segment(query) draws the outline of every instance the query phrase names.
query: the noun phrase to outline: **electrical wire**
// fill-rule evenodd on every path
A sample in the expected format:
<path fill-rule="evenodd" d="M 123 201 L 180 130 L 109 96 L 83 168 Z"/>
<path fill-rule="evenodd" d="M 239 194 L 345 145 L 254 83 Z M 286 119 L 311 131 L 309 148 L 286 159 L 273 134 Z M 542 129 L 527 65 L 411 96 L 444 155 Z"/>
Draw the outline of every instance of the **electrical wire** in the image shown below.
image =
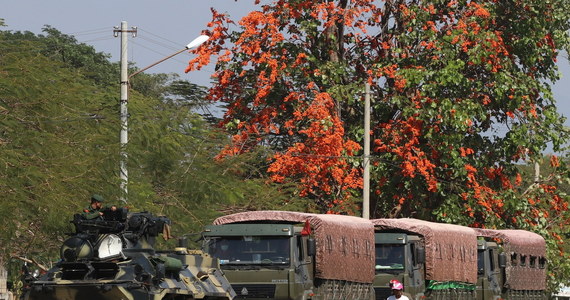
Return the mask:
<path fill-rule="evenodd" d="M 182 49 L 183 48 L 185 47 L 181 46 L 176 47 L 168 45 L 156 40 L 145 37 L 142 35 L 138 35 L 137 38 L 145 40 L 151 43 L 162 47 L 173 51 Z"/>
<path fill-rule="evenodd" d="M 98 28 L 100 29 L 95 29 L 82 31 L 69 33 L 66 33 L 66 35 L 76 36 L 85 35 L 89 35 L 103 33 L 109 33 L 111 29 L 107 28 Z"/>
<path fill-rule="evenodd" d="M 143 44 L 133 41 L 130 42 L 140 47 L 145 49 L 162 56 L 165 57 L 169 55 L 160 52 L 151 48 L 146 46 Z M 187 64 L 188 63 L 187 61 L 185 62 L 180 60 L 176 58 L 172 58 L 168 60 L 173 60 L 179 62 L 183 64 Z"/>
<path fill-rule="evenodd" d="M 86 43 L 100 41 L 109 40 L 115 38 L 111 36 L 112 37 L 101 37 L 88 40 L 80 41 L 78 41 L 78 42 L 86 44 Z"/>
<path fill-rule="evenodd" d="M 130 40 L 131 43 L 145 49 L 164 57 L 169 56 L 165 54 L 147 46 L 141 43 L 136 42 L 132 40 Z M 168 59 L 170 60 L 173 60 L 178 62 L 184 65 L 188 65 L 188 61 L 183 61 L 174 57 L 172 58 Z M 212 68 L 208 67 L 202 67 L 201 70 L 203 70 L 207 71 L 212 74 L 215 72 Z M 131 49 L 133 48 L 135 47 L 131 47 Z M 131 56 L 134 57 L 134 55 Z"/>
<path fill-rule="evenodd" d="M 163 37 L 143 29 L 140 29 L 140 31 L 147 33 L 150 35 L 154 36 L 158 38 L 168 42 L 174 45 L 176 45 L 176 47 L 180 46 L 178 45 L 180 44 L 173 41 L 167 39 Z"/>
<path fill-rule="evenodd" d="M 111 29 L 113 28 L 105 27 L 99 27 L 101 28 L 90 29 L 74 32 L 68 33 L 66 34 L 72 35 L 76 35 L 80 34 L 93 32 L 98 31 L 106 31 Z"/>
<path fill-rule="evenodd" d="M 184 46 L 145 30 L 139 29 L 143 32 L 172 44 L 173 46 L 161 42 L 156 40 L 139 35 L 137 37 L 152 44 L 162 47 L 169 50 L 175 51 L 183 48 Z M 63 33 L 74 37 L 78 36 L 99 34 L 108 32 L 109 28 L 100 28 L 70 33 Z M 78 43 L 86 44 L 96 42 L 110 40 L 116 38 L 112 35 L 96 37 L 83 40 L 77 40 Z M 164 57 L 168 55 L 144 44 L 134 41 L 134 39 L 130 39 L 129 42 Z M 23 38 L 17 38 L 19 39 L 0 40 L 0 43 L 7 44 L 13 43 L 14 44 L 24 41 L 37 41 L 37 39 Z M 202 67 L 202 69 L 212 74 L 216 72 L 211 67 Z M 175 58 L 170 59 L 187 66 L 188 62 Z M 134 47 L 130 47 L 131 53 L 134 53 Z M 130 56 L 134 58 L 134 55 Z"/>
<path fill-rule="evenodd" d="M 59 120 L 55 119 L 39 120 L 39 122 L 46 123 L 52 123 L 69 122 L 73 122 L 87 120 L 105 120 L 106 118 L 107 117 L 97 115 L 93 115 L 95 116 L 81 117 L 74 118 L 68 119 L 69 118 Z"/>
<path fill-rule="evenodd" d="M 182 49 L 186 45 L 180 45 L 180 44 L 165 38 L 157 34 L 155 34 L 147 30 L 142 29 L 138 28 L 139 31 L 146 33 L 157 38 L 166 41 L 174 46 L 170 46 L 166 44 L 144 36 L 140 34 L 136 37 L 141 39 L 170 50 L 175 51 Z M 133 43 L 146 49 L 153 52 L 163 56 L 168 56 L 160 52 L 150 48 L 140 43 L 134 42 Z M 212 74 L 216 72 L 212 68 L 206 67 L 202 67 L 202 71 L 203 70 L 207 71 Z M 183 62 L 175 58 L 171 58 L 186 65 L 188 61 Z"/>

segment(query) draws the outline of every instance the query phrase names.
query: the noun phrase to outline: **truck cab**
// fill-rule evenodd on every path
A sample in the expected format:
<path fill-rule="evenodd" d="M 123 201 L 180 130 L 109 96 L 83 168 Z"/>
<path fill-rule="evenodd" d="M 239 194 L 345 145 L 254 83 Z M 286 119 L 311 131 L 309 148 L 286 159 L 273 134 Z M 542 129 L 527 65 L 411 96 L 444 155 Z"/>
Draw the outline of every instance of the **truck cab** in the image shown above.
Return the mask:
<path fill-rule="evenodd" d="M 203 233 L 203 250 L 220 259 L 221 267 L 237 294 L 237 299 L 258 299 L 323 300 L 336 299 L 375 300 L 373 287 L 374 275 L 374 225 L 368 220 L 352 216 L 307 213 L 283 211 L 249 211 L 223 216 L 214 220 L 212 225 L 206 227 Z M 231 253 L 221 253 L 227 250 Z"/>
<path fill-rule="evenodd" d="M 423 296 L 423 290 L 425 289 L 424 270 L 425 251 L 421 244 L 421 238 L 416 235 L 412 235 L 404 233 L 397 233 L 375 232 L 375 275 L 374 286 L 376 299 L 385 299 L 391 295 L 390 281 L 395 279 L 404 284 L 404 294 L 411 298 L 417 298 Z"/>
<path fill-rule="evenodd" d="M 476 228 L 480 245 L 478 252 L 484 256 L 484 271 L 479 275 L 480 279 L 483 275 L 489 282 L 485 283 L 493 293 L 484 290 L 480 291 L 492 296 L 488 298 L 481 296 L 477 299 L 495 299 L 499 298 L 512 300 L 519 299 L 547 299 L 546 284 L 546 243 L 543 237 L 535 233 L 523 230 L 509 229 L 488 229 Z"/>
<path fill-rule="evenodd" d="M 302 227 L 289 224 L 227 224 L 223 225 L 210 225 L 206 227 L 203 233 L 204 242 L 203 247 L 204 251 L 219 259 L 221 268 L 231 284 L 237 295 L 236 299 L 310 299 L 313 285 L 313 253 L 309 253 L 310 248 L 314 250 L 308 236 L 301 235 Z"/>
<path fill-rule="evenodd" d="M 504 273 L 501 271 L 504 267 L 504 255 L 499 253 L 499 249 L 497 243 L 487 241 L 483 239 L 479 239 L 477 242 L 477 294 L 477 299 L 483 300 L 492 299 L 501 299 L 501 289 Z"/>

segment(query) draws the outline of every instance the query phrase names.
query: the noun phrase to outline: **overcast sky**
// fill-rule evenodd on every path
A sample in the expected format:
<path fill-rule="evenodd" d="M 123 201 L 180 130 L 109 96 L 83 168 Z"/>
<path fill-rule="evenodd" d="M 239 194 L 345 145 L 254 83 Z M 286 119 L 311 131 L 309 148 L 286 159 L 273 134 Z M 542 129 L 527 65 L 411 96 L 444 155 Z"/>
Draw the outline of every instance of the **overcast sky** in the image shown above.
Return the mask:
<path fill-rule="evenodd" d="M 113 26 L 120 26 L 121 21 L 126 21 L 129 27 L 134 26 L 138 27 L 138 34 L 136 38 L 129 37 L 128 58 L 141 68 L 151 64 L 181 49 L 201 32 L 211 19 L 210 7 L 213 7 L 221 12 L 227 12 L 235 19 L 239 19 L 252 9 L 254 0 L 136 0 L 100 0 L 92 1 L 70 0 L 2 0 L 0 15 L 7 26 L 1 30 L 26 31 L 41 33 L 43 25 L 50 25 L 63 33 L 75 36 L 78 41 L 94 46 L 99 51 L 111 54 L 113 60 L 118 61 L 120 56 L 120 38 L 113 37 Z M 184 70 L 192 56 L 185 52 L 152 68 L 147 72 L 178 73 L 183 78 L 202 85 L 209 85 L 210 81 L 209 75 L 213 72 L 213 66 L 206 67 L 202 72 L 185 74 Z M 553 88 L 559 110 L 564 116 L 570 116 L 570 104 L 567 99 L 570 89 L 570 68 L 566 57 L 560 57 L 559 62 L 563 77 Z M 566 121 L 568 127 L 570 122 Z"/>

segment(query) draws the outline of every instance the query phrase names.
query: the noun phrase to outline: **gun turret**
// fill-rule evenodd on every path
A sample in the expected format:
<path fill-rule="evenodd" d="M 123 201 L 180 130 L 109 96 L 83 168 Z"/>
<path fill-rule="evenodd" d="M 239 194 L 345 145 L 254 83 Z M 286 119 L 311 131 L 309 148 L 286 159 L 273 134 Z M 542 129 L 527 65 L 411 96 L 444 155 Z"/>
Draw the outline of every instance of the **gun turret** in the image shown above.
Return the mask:
<path fill-rule="evenodd" d="M 103 215 L 99 218 L 89 220 L 84 218 L 80 214 L 76 214 L 71 222 L 75 227 L 75 232 L 72 237 L 66 240 L 61 248 L 60 252 L 62 260 L 69 262 L 84 260 L 101 260 L 112 259 L 123 255 L 123 250 L 136 251 L 144 250 L 154 252 L 155 237 L 159 235 L 163 231 L 164 227 L 170 225 L 170 220 L 162 216 L 156 216 L 148 212 L 129 213 L 127 208 L 118 208 L 115 210 L 108 209 L 103 211 Z"/>

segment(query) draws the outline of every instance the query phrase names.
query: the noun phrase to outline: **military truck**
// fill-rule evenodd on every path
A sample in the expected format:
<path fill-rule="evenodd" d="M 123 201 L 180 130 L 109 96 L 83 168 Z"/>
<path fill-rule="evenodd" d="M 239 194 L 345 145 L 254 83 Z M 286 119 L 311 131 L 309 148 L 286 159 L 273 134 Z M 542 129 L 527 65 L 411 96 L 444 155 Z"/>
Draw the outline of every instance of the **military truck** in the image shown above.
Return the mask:
<path fill-rule="evenodd" d="M 391 293 L 389 281 L 395 279 L 403 283 L 404 287 L 404 293 L 413 299 L 475 299 L 476 295 L 477 273 L 477 235 L 473 229 L 456 225 L 436 223 L 407 218 L 401 219 L 376 219 L 371 221 L 375 226 L 376 270 L 376 276 L 374 284 L 376 292 L 376 299 L 386 299 Z"/>
<path fill-rule="evenodd" d="M 373 280 L 374 255 L 373 250 L 374 238 L 373 225 L 368 221 L 360 218 L 347 216 L 310 214 L 293 212 L 258 211 L 233 214 L 216 219 L 213 225 L 206 226 L 203 233 L 204 251 L 220 259 L 221 267 L 237 294 L 236 299 L 297 299 L 329 300 L 340 299 L 369 300 L 374 299 Z"/>
<path fill-rule="evenodd" d="M 480 276 L 484 276 L 489 280 L 485 283 L 489 287 L 483 286 L 483 291 L 487 296 L 478 299 L 547 299 L 546 286 L 546 244 L 543 236 L 524 230 L 504 230 L 482 229 L 476 228 L 476 233 L 482 240 L 479 244 L 486 244 L 485 250 L 479 250 L 480 260 L 484 260 L 483 268 L 479 267 Z"/>
<path fill-rule="evenodd" d="M 412 299 L 545 299 L 546 278 L 545 273 L 545 241 L 541 236 L 527 231 L 519 230 L 500 230 L 478 229 L 455 225 L 430 222 L 414 219 L 405 218 L 401 219 L 376 219 L 371 222 L 375 224 L 376 274 L 374 284 L 377 299 L 386 299 L 390 294 L 389 280 L 397 279 L 404 284 L 404 292 Z M 511 260 L 507 256 L 510 252 Z"/>
<path fill-rule="evenodd" d="M 22 299 L 27 300 L 64 300 L 89 299 L 109 300 L 130 299 L 128 300 L 197 299 L 218 300 L 235 298 L 235 293 L 220 269 L 218 260 L 200 251 L 190 251 L 184 247 L 179 247 L 172 251 L 159 252 L 154 249 L 155 238 L 164 231 L 168 234 L 169 219 L 144 212 L 129 213 L 127 209 L 119 209 L 115 211 L 106 211 L 103 218 L 87 220 L 80 215 L 74 216 L 75 233 L 62 244 L 61 251 L 61 260 L 44 275 L 26 284 Z"/>

